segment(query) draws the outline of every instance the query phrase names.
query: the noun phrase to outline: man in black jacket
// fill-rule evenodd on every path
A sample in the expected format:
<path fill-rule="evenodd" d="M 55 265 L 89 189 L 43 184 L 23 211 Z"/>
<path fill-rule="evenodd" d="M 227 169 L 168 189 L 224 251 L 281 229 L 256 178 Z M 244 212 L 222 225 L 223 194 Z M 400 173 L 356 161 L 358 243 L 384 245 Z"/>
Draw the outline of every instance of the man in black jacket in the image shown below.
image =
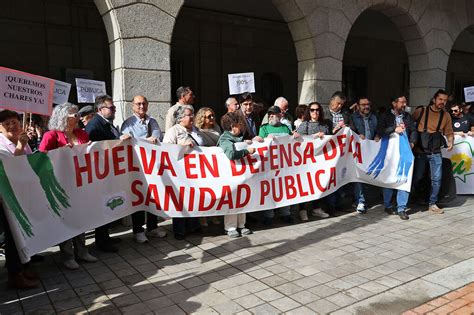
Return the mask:
<path fill-rule="evenodd" d="M 85 130 L 88 134 L 91 141 L 97 141 L 121 139 L 125 139 L 130 136 L 121 136 L 119 131 L 113 124 L 116 108 L 110 96 L 105 95 L 103 96 L 96 97 L 95 106 L 98 112 L 88 123 L 85 127 Z M 109 224 L 95 228 L 95 240 L 97 248 L 105 252 L 117 252 L 118 248 L 113 244 L 114 242 L 109 235 Z M 116 241 L 120 241 L 118 238 Z"/>
<path fill-rule="evenodd" d="M 405 112 L 405 109 L 407 105 L 407 98 L 403 95 L 399 95 L 392 98 L 391 102 L 392 106 L 391 110 L 385 113 L 379 118 L 378 133 L 381 137 L 390 137 L 391 134 L 396 133 L 400 135 L 406 134 L 409 140 L 410 146 L 413 149 L 418 137 L 414 121 L 412 119 L 409 113 Z M 407 205 L 409 196 L 409 192 L 401 190 L 397 190 L 397 205 L 396 212 L 402 220 L 408 220 L 409 218 L 406 212 Z M 393 189 L 387 188 L 383 188 L 383 194 L 385 210 L 388 213 L 395 214 L 391 201 Z"/>

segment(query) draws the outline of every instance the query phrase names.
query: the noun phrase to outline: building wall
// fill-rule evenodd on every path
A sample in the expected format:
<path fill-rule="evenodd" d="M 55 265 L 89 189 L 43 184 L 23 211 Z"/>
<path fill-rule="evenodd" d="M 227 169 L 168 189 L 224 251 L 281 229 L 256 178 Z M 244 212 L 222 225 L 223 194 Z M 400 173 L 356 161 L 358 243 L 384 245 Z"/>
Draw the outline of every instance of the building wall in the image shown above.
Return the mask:
<path fill-rule="evenodd" d="M 218 114 L 224 113 L 224 101 L 229 94 L 227 73 L 255 72 L 256 93 L 266 98 L 267 105 L 271 104 L 276 97 L 283 95 L 288 98 L 291 104 L 295 105 L 297 101 L 297 61 L 293 41 L 286 23 L 270 20 L 266 20 L 188 7 L 184 6 L 181 10 L 174 28 L 171 46 L 172 78 L 172 98 L 175 99 L 174 92 L 181 85 L 190 85 L 198 97 L 197 106 L 207 106 L 215 109 Z M 262 80 L 265 73 L 273 73 L 281 78 L 283 85 L 280 95 L 271 95 L 262 85 Z"/>
<path fill-rule="evenodd" d="M 0 1 L 0 65 L 7 67 L 64 81 L 66 80 L 66 69 L 77 69 L 86 70 L 94 79 L 106 82 L 107 89 L 111 94 L 110 58 L 106 31 L 101 17 L 92 0 L 88 1 L 66 0 L 59 1 L 51 0 L 46 1 L 30 0 L 16 0 L 14 1 Z M 73 88 L 69 101 L 77 101 Z"/>

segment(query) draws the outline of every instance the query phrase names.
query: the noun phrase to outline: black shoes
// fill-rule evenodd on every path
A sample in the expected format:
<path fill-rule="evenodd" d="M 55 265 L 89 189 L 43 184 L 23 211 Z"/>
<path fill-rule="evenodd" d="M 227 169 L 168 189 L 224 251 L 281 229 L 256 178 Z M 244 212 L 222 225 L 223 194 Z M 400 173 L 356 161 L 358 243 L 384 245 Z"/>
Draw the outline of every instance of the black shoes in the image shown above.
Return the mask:
<path fill-rule="evenodd" d="M 107 243 L 99 244 L 96 243 L 96 248 L 101 251 L 105 252 L 114 253 L 118 252 L 118 248 L 115 246 L 114 246 L 112 242 L 105 242 Z"/>
<path fill-rule="evenodd" d="M 387 214 L 392 215 L 396 214 L 393 210 L 392 208 L 385 208 L 385 210 L 384 210 Z"/>
<path fill-rule="evenodd" d="M 408 220 L 409 218 L 409 217 L 405 211 L 400 211 L 398 214 L 401 220 Z"/>

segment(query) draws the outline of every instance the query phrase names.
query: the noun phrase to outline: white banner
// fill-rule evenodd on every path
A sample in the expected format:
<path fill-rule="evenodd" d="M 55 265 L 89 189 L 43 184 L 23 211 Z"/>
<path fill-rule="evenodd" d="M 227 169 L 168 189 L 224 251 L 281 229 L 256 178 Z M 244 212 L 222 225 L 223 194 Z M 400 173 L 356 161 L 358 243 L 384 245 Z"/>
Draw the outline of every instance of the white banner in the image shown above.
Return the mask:
<path fill-rule="evenodd" d="M 463 137 L 456 135 L 454 142 L 453 150 L 449 152 L 445 150 L 443 152 L 443 157 L 451 159 L 453 169 L 453 173 L 456 183 L 456 190 L 457 194 L 474 194 L 474 168 L 473 163 L 474 141 L 474 137 L 467 136 Z"/>
<path fill-rule="evenodd" d="M 346 183 L 357 181 L 410 191 L 413 157 L 406 136 L 393 135 L 390 139 L 383 139 L 378 142 L 359 139 L 348 127 L 336 135 L 317 139 L 307 138 L 302 142 L 296 141 L 291 137 L 281 137 L 254 144 L 257 152 L 237 161 L 230 161 L 219 147 L 198 147 L 193 150 L 179 145 L 166 144 L 154 145 L 137 140 L 96 142 L 91 144 L 53 150 L 49 152 L 11 158 L 0 163 L 0 193 L 11 211 L 7 211 L 16 242 L 25 260 L 32 255 L 81 233 L 141 210 L 145 210 L 162 217 L 191 217 L 223 215 L 271 209 L 321 198 L 333 192 Z"/>
<path fill-rule="evenodd" d="M 474 86 L 470 86 L 472 87 L 465 87 L 464 90 L 465 102 L 474 102 Z"/>
<path fill-rule="evenodd" d="M 78 103 L 94 103 L 97 96 L 107 95 L 106 90 L 105 82 L 101 81 L 91 80 L 86 79 L 76 78 L 76 82 L 77 92 Z"/>
<path fill-rule="evenodd" d="M 32 74 L 3 67 L 0 67 L 0 107 L 22 112 L 36 113 L 42 115 L 51 116 L 53 95 L 53 80 Z"/>
<path fill-rule="evenodd" d="M 248 73 L 242 73 L 228 74 L 229 94 L 232 95 L 239 94 L 247 92 L 254 93 L 255 91 L 255 84 L 254 75 L 253 71 Z"/>
<path fill-rule="evenodd" d="M 64 82 L 56 80 L 54 82 L 54 86 L 53 103 L 56 104 L 62 104 L 68 102 L 69 94 L 70 94 L 71 84 Z"/>

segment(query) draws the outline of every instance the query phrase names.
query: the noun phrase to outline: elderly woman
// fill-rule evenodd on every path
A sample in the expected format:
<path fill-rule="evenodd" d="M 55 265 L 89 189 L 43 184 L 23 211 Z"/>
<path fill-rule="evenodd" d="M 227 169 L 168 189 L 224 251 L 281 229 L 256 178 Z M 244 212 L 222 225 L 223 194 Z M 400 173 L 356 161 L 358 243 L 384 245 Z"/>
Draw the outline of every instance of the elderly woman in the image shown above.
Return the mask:
<path fill-rule="evenodd" d="M 49 131 L 44 134 L 39 147 L 40 151 L 45 152 L 65 146 L 71 147 L 75 145 L 87 143 L 89 142 L 88 134 L 77 126 L 80 118 L 78 112 L 78 107 L 70 103 L 66 103 L 61 105 L 56 106 L 53 111 L 48 125 Z M 88 262 L 96 262 L 97 258 L 89 254 L 88 250 L 85 244 L 85 234 L 83 233 L 75 237 L 59 244 L 63 265 L 67 268 L 72 270 L 80 268 L 75 259 L 74 253 L 76 250 L 78 259 Z"/>
<path fill-rule="evenodd" d="M 38 279 L 35 273 L 29 270 L 26 265 L 22 265 L 5 213 L 6 209 L 3 205 L 2 200 L 0 195 L 0 220 L 2 223 L 5 236 L 5 266 L 8 272 L 8 286 L 15 289 L 27 289 L 36 287 L 39 283 Z M 22 128 L 19 114 L 14 111 L 4 110 L 0 112 L 0 160 L 16 156 L 27 154 L 31 154 L 31 150 L 28 144 L 29 139 L 27 134 Z"/>
<path fill-rule="evenodd" d="M 196 115 L 195 120 L 195 125 L 201 132 L 208 146 L 216 146 L 220 136 L 222 133 L 221 129 L 216 122 L 215 119 L 216 118 L 215 113 L 210 107 L 204 107 L 199 109 Z M 201 217 L 199 221 L 200 221 L 201 226 L 208 227 L 207 217 Z M 221 224 L 217 216 L 212 217 L 212 222 L 215 224 Z"/>
<path fill-rule="evenodd" d="M 185 146 L 206 146 L 207 144 L 203 135 L 194 125 L 194 110 L 192 106 L 188 105 L 181 105 L 174 115 L 176 124 L 166 131 L 163 141 L 163 143 L 179 144 Z M 200 229 L 199 222 L 196 218 L 173 218 L 173 225 L 174 237 L 179 240 L 185 239 L 186 231 L 194 232 Z"/>

